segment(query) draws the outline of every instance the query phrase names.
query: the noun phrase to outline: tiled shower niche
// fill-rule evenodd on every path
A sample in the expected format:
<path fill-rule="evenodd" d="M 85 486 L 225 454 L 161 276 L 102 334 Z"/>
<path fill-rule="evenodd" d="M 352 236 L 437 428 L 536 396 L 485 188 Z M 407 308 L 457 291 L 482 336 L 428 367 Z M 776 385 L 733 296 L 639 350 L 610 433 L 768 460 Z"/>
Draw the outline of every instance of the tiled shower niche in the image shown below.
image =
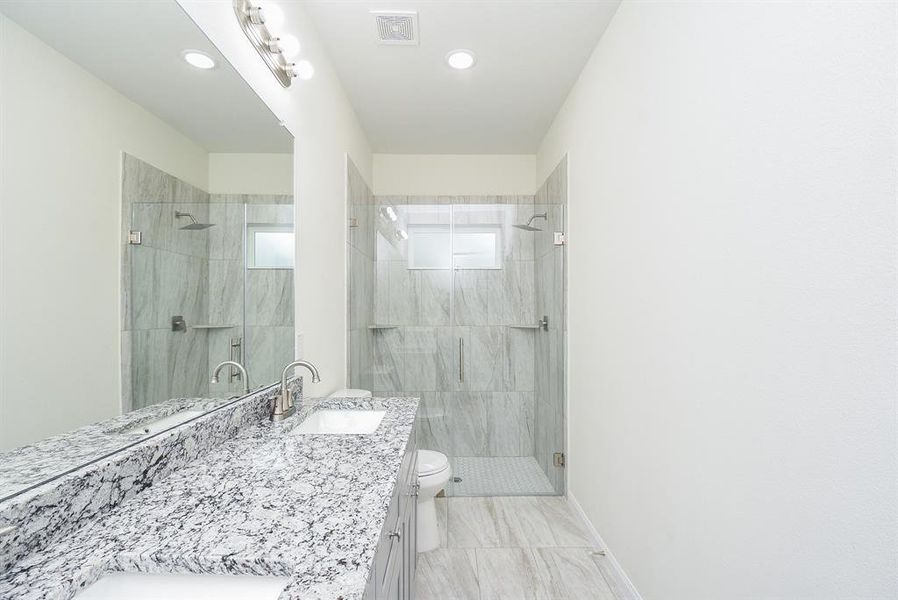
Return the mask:
<path fill-rule="evenodd" d="M 418 426 L 419 444 L 446 453 L 461 481 L 450 486 L 449 495 L 554 494 L 563 493 L 563 470 L 553 464 L 552 454 L 563 451 L 564 348 L 564 247 L 554 245 L 553 231 L 564 231 L 564 183 L 566 165 L 562 162 L 535 196 L 373 196 L 352 164 L 349 169 L 350 384 L 382 395 L 400 393 L 422 397 Z M 534 231 L 515 226 L 530 223 Z"/>
<path fill-rule="evenodd" d="M 123 160 L 122 383 L 123 407 L 125 411 L 180 397 L 215 397 L 236 394 L 244 384 L 223 369 L 219 384 L 210 384 L 211 370 L 220 362 L 236 356 L 247 367 L 252 388 L 278 380 L 281 368 L 293 358 L 293 203 L 290 195 L 238 195 L 210 194 L 125 153 Z M 200 224 L 212 224 L 208 228 L 182 229 L 193 221 L 188 217 L 176 217 L 176 212 L 188 213 Z M 129 244 L 128 233 L 133 230 L 141 233 L 140 245 Z M 183 316 L 184 326 L 173 330 L 173 316 Z"/>

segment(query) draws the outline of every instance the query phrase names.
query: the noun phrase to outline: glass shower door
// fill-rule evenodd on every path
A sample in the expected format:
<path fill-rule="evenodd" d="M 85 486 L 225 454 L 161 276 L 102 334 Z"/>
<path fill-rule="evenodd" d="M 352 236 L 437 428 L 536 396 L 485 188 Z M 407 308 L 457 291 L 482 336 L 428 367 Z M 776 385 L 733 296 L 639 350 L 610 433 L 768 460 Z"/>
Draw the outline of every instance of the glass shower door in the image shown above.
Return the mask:
<path fill-rule="evenodd" d="M 565 377 L 566 297 L 565 247 L 560 239 L 556 244 L 555 232 L 565 232 L 565 205 L 558 203 L 539 203 L 542 199 L 538 194 L 533 213 L 547 215 L 539 227 L 543 230 L 534 232 L 534 296 L 536 316 L 539 327 L 536 334 L 534 352 L 535 356 L 534 385 L 536 401 L 534 405 L 534 454 L 541 469 L 546 475 L 555 493 L 564 494 L 564 419 L 566 384 Z"/>
<path fill-rule="evenodd" d="M 536 460 L 535 419 L 536 402 L 534 362 L 538 332 L 535 299 L 535 244 L 532 232 L 514 226 L 530 219 L 534 207 L 529 203 L 477 203 L 452 205 L 452 246 L 453 266 L 452 309 L 453 337 L 457 346 L 455 360 L 458 367 L 457 386 L 449 403 L 454 419 L 452 430 L 457 432 L 451 458 L 455 474 L 460 480 L 450 485 L 449 495 L 478 496 L 552 494 L 556 491 Z"/>

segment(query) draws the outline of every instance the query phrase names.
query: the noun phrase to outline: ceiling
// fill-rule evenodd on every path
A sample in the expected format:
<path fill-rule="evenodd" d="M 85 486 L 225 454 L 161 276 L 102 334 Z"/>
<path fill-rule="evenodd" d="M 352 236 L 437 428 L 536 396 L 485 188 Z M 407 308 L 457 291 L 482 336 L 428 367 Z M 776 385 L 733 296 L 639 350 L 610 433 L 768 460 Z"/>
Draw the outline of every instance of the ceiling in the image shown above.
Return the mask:
<path fill-rule="evenodd" d="M 292 153 L 292 137 L 246 83 L 217 50 L 174 0 L 105 0 L 53 1 L 3 0 L 0 4 L 0 12 L 79 65 L 211 152 Z M 199 49 L 215 57 L 217 67 L 203 72 L 189 66 L 180 57 L 184 49 Z"/>
<path fill-rule="evenodd" d="M 315 26 L 376 153 L 428 153 L 443 154 L 534 153 L 617 8 L 619 0 L 417 0 L 305 0 L 302 4 Z M 418 14 L 420 46 L 378 46 L 372 10 L 417 10 Z M 445 64 L 446 53 L 459 47 L 474 50 L 478 63 L 468 71 L 454 71 Z"/>

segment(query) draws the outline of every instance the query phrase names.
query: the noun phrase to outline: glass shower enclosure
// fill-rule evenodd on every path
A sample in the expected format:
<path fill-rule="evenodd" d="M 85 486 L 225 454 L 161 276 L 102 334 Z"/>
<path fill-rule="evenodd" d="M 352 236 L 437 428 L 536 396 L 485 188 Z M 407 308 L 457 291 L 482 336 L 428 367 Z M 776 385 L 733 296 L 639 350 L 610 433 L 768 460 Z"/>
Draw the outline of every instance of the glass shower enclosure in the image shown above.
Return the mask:
<path fill-rule="evenodd" d="M 437 450 L 449 455 L 455 477 L 446 494 L 470 496 L 561 494 L 564 490 L 563 463 L 564 351 L 564 247 L 556 233 L 564 232 L 564 203 L 550 203 L 546 192 L 536 196 L 480 197 L 376 197 L 360 193 L 351 211 L 349 285 L 350 309 L 350 385 L 382 395 L 410 395 L 422 398 L 417 426 L 419 447 Z"/>

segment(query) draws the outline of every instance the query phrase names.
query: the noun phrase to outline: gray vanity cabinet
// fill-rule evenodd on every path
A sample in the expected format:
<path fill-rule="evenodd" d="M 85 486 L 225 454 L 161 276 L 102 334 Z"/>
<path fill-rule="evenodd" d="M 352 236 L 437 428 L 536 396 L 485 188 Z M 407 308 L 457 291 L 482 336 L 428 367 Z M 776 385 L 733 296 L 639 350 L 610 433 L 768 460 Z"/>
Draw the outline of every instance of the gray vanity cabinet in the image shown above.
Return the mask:
<path fill-rule="evenodd" d="M 365 600 L 413 600 L 415 596 L 415 580 L 417 555 L 416 540 L 417 493 L 416 442 L 414 431 L 410 437 L 379 544 L 366 590 Z"/>

